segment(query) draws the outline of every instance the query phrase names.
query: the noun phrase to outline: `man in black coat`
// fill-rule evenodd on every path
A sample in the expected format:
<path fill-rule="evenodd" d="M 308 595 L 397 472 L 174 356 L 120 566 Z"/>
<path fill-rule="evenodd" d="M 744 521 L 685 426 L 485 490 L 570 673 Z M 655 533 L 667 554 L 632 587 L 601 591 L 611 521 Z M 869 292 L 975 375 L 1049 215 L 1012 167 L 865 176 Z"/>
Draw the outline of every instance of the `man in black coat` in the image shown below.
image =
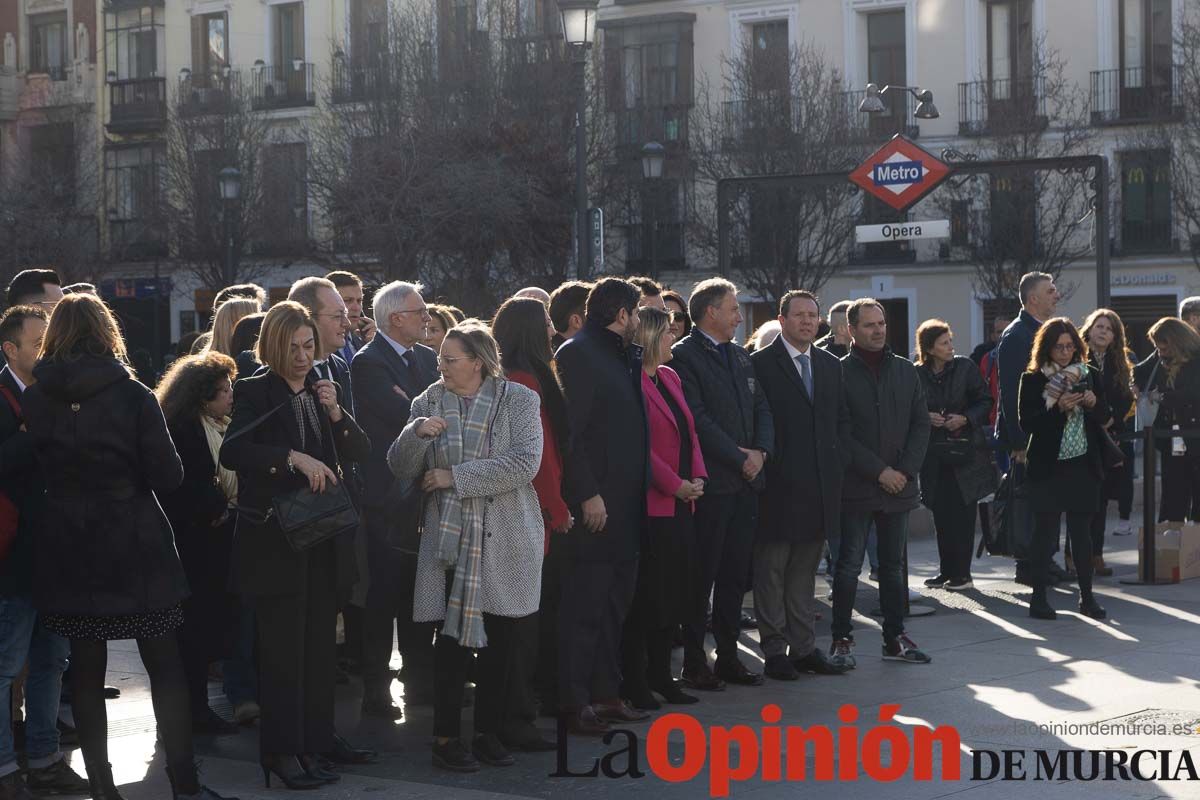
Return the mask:
<path fill-rule="evenodd" d="M 426 336 L 430 316 L 418 285 L 396 281 L 382 287 L 373 298 L 377 334 L 354 358 L 351 369 L 358 396 L 358 422 L 372 443 L 372 451 L 364 469 L 365 487 L 365 514 L 370 584 L 366 597 L 363 713 L 393 718 L 400 716 L 389 689 L 392 678 L 390 667 L 393 619 L 403 663 L 402 678 L 407 703 L 424 703 L 432 701 L 433 631 L 431 624 L 413 622 L 413 596 L 415 588 L 416 554 L 395 550 L 389 543 L 389 518 L 398 496 L 385 455 L 408 421 L 411 401 L 438 379 L 437 354 L 418 341 Z"/>
<path fill-rule="evenodd" d="M 25 431 L 19 403 L 26 386 L 35 382 L 32 373 L 46 325 L 46 314 L 37 306 L 14 306 L 0 318 L 0 339 L 7 364 L 0 372 L 0 489 L 15 508 L 17 529 L 7 554 L 0 554 L 0 724 L 6 732 L 12 724 L 10 694 L 27 662 L 29 667 L 25 696 L 27 775 L 22 779 L 11 737 L 7 747 L 0 745 L 0 799 L 28 798 L 27 790 L 61 793 L 87 793 L 88 782 L 74 773 L 62 758 L 57 727 L 62 677 L 70 650 L 68 640 L 42 627 L 32 600 L 33 542 L 45 513 L 44 489 L 30 434 Z"/>
<path fill-rule="evenodd" d="M 742 321 L 735 285 L 717 277 L 697 284 L 688 302 L 694 326 L 690 334 L 674 346 L 672 367 L 678 372 L 693 416 L 709 476 L 704 495 L 697 501 L 695 518 L 700 572 L 690 621 L 684 626 L 685 651 L 683 680 L 698 690 L 721 690 L 725 681 L 746 685 L 761 685 L 763 677 L 746 669 L 737 656 L 742 600 L 749 587 L 754 535 L 758 514 L 758 493 L 764 486 L 763 466 L 775 444 L 771 412 L 746 351 L 731 340 Z M 707 600 L 713 589 L 712 628 L 717 647 L 715 675 L 708 665 L 704 646 Z"/>
<path fill-rule="evenodd" d="M 761 498 L 753 561 L 754 595 L 767 678 L 795 681 L 800 671 L 840 675 L 847 667 L 833 663 L 815 643 L 814 618 L 815 577 L 828 532 L 839 532 L 842 483 L 846 460 L 844 442 L 850 433 L 840 360 L 814 344 L 820 318 L 819 300 L 810 292 L 796 289 L 785 294 L 780 302 L 781 335 L 768 347 L 751 355 L 755 373 L 771 408 L 775 437 L 772 459 L 766 464 L 766 488 Z"/>
<path fill-rule="evenodd" d="M 874 522 L 878 543 L 880 603 L 883 611 L 883 659 L 914 663 L 927 663 L 931 660 L 905 634 L 903 620 L 907 598 L 907 577 L 904 571 L 909 511 L 919 506 L 917 481 L 928 445 L 930 422 L 923 386 L 912 362 L 893 353 L 887 345 L 887 325 L 883 306 L 871 297 L 854 301 L 847 313 L 853 345 L 842 362 L 846 399 L 850 417 L 849 466 L 844 478 L 842 497 L 842 534 L 835 566 L 831 656 L 835 662 L 855 667 L 851 619 L 869 529 Z"/>
<path fill-rule="evenodd" d="M 560 709 L 571 732 L 596 736 L 609 731 L 608 721 L 625 722 L 646 718 L 619 698 L 621 630 L 634 596 L 640 541 L 646 521 L 648 438 L 641 388 L 641 349 L 630 344 L 637 326 L 638 288 L 616 277 L 599 281 L 588 294 L 585 326 L 557 351 L 556 360 L 566 402 L 572 438 L 571 457 L 564 466 L 565 496 L 577 523 L 564 537 L 562 595 L 558 616 Z"/>
<path fill-rule="evenodd" d="M 827 323 L 830 329 L 827 334 L 816 341 L 815 345 L 819 348 L 825 350 L 840 359 L 846 355 L 849 349 L 849 336 L 846 315 L 847 310 L 852 301 L 844 300 L 836 303 L 828 310 Z"/>

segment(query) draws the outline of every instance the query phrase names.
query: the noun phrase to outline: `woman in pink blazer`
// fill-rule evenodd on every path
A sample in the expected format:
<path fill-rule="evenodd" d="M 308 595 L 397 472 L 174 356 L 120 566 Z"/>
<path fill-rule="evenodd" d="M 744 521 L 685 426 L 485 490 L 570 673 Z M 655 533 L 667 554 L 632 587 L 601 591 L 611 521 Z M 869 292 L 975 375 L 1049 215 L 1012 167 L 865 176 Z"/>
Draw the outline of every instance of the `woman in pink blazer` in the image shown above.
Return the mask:
<path fill-rule="evenodd" d="M 651 710 L 661 708 L 652 691 L 662 695 L 668 703 L 694 703 L 698 699 L 682 692 L 670 672 L 670 657 L 674 630 L 688 614 L 687 599 L 694 595 L 690 584 L 695 578 L 693 513 L 694 501 L 701 496 L 707 476 L 693 420 L 678 375 L 664 364 L 671 359 L 672 336 L 667 313 L 653 308 L 641 308 L 637 343 L 643 347 L 642 387 L 649 429 L 651 481 L 647 494 L 648 530 L 642 544 L 635 598 L 623 632 L 623 696 L 637 708 Z"/>

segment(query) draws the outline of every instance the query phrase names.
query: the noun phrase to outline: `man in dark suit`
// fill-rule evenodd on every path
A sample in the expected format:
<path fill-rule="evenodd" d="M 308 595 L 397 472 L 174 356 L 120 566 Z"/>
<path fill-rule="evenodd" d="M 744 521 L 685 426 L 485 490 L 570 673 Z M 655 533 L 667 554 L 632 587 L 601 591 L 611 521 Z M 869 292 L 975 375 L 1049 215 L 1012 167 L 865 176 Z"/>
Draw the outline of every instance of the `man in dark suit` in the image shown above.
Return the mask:
<path fill-rule="evenodd" d="M 25 685 L 27 775 L 22 779 L 11 737 L 0 745 L 0 798 L 16 800 L 33 797 L 29 792 L 74 794 L 87 792 L 89 783 L 70 769 L 60 751 L 57 725 L 62 677 L 69 653 L 69 641 L 43 627 L 32 601 L 33 542 L 44 514 L 44 488 L 35 458 L 33 440 L 24 429 L 19 403 L 26 387 L 34 382 L 32 373 L 46 326 L 46 313 L 39 307 L 27 305 L 10 308 L 0 320 L 0 341 L 7 364 L 0 372 L 0 483 L 0 489 L 17 509 L 17 532 L 8 554 L 0 558 L 0 725 L 7 732 L 12 724 L 10 694 L 27 662 L 30 670 Z"/>
<path fill-rule="evenodd" d="M 326 273 L 325 278 L 332 282 L 345 305 L 350 324 L 350 329 L 345 338 L 345 344 L 337 353 L 347 364 L 351 364 L 355 355 L 368 342 L 374 337 L 376 330 L 375 322 L 364 314 L 364 292 L 362 280 L 354 273 L 342 270 Z"/>
<path fill-rule="evenodd" d="M 848 299 L 836 303 L 829 309 L 827 317 L 829 332 L 815 342 L 815 346 L 827 351 L 839 359 L 845 356 L 849 350 L 850 340 L 846 318 L 846 313 L 851 303 Z"/>
<path fill-rule="evenodd" d="M 558 616 L 560 709 L 571 732 L 597 736 L 609 731 L 608 721 L 626 722 L 646 718 L 619 698 L 621 628 L 634 596 L 640 540 L 646 520 L 648 436 L 640 387 L 640 348 L 630 345 L 638 322 L 637 308 L 640 292 L 631 284 L 615 277 L 599 281 L 587 296 L 585 326 L 559 349 L 556 356 L 572 433 L 572 455 L 563 467 L 566 498 L 577 523 L 564 537 L 563 592 Z"/>
<path fill-rule="evenodd" d="M 840 531 L 840 504 L 845 461 L 845 439 L 849 434 L 849 421 L 840 361 L 814 344 L 820 321 L 819 302 L 813 293 L 795 289 L 782 296 L 779 309 L 780 335 L 770 346 L 751 355 L 754 370 L 771 409 L 775 435 L 774 456 L 766 466 L 766 488 L 761 498 L 753 566 L 755 604 L 767 677 L 779 680 L 797 680 L 800 671 L 840 675 L 847 667 L 835 664 L 815 644 L 814 615 L 815 578 L 828 533 Z"/>
<path fill-rule="evenodd" d="M 355 416 L 354 398 L 350 366 L 338 353 L 345 346 L 351 326 L 346 306 L 334 284 L 325 278 L 309 277 L 296 281 L 289 290 L 288 299 L 299 303 L 307 308 L 314 318 L 320 337 L 320 352 L 314 355 L 314 378 L 331 380 L 339 386 L 342 406 L 351 416 Z"/>
<path fill-rule="evenodd" d="M 416 570 L 416 553 L 399 552 L 388 543 L 389 512 L 397 498 L 393 486 L 394 479 L 387 464 L 387 451 L 409 420 L 411 401 L 438 379 L 436 353 L 418 341 L 426 336 L 430 316 L 418 285 L 396 281 L 381 287 L 373 299 L 377 335 L 355 355 L 351 370 L 358 395 L 358 422 L 372 443 L 372 452 L 365 466 L 365 505 L 370 584 L 366 598 L 363 713 L 397 719 L 400 714 L 390 695 L 390 666 L 393 619 L 403 663 L 401 675 L 407 703 L 426 703 L 432 700 L 433 625 L 413 622 L 413 600 Z"/>
<path fill-rule="evenodd" d="M 697 284 L 688 302 L 694 326 L 690 334 L 674 346 L 672 365 L 681 377 L 686 399 L 692 412 L 709 476 L 704 496 L 697 501 L 695 518 L 700 572 L 691 620 L 684 627 L 684 681 L 699 690 L 723 690 L 725 681 L 745 685 L 761 685 L 763 677 L 746 669 L 737 656 L 742 600 L 749 586 L 754 536 L 758 514 L 758 495 L 766 482 L 762 470 L 775 444 L 771 411 L 745 349 L 731 342 L 742 319 L 735 285 L 715 277 Z M 704 645 L 707 602 L 713 589 L 712 628 L 717 647 L 715 675 L 708 665 Z"/>

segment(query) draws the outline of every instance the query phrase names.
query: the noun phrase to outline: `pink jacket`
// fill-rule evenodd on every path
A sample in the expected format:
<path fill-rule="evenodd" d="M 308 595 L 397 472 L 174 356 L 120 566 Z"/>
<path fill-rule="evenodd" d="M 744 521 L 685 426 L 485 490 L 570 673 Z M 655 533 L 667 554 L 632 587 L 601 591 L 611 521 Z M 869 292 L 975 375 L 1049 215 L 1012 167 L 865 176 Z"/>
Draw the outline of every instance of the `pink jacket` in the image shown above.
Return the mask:
<path fill-rule="evenodd" d="M 678 430 L 674 415 L 649 376 L 642 372 L 642 388 L 646 407 L 650 438 L 651 483 L 647 493 L 647 511 L 649 517 L 670 517 L 675 515 L 675 493 L 683 480 L 679 474 L 680 433 L 690 436 L 692 453 L 691 479 L 708 478 L 693 418 L 684 396 L 680 379 L 677 373 L 668 367 L 660 366 L 657 372 L 659 383 L 672 397 L 681 408 L 687 421 L 688 429 L 685 433 Z"/>

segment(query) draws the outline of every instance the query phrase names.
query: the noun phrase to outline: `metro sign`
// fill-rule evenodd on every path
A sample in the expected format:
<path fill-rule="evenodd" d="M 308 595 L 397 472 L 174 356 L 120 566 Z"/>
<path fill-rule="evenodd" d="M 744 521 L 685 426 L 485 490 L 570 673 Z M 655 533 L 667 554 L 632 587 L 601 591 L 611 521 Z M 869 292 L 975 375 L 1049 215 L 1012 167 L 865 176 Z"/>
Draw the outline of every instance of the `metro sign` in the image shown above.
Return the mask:
<path fill-rule="evenodd" d="M 886 144 L 870 156 L 849 175 L 849 179 L 865 191 L 898 211 L 903 212 L 916 203 L 943 181 L 950 173 L 950 167 L 901 134 L 897 134 Z"/>

